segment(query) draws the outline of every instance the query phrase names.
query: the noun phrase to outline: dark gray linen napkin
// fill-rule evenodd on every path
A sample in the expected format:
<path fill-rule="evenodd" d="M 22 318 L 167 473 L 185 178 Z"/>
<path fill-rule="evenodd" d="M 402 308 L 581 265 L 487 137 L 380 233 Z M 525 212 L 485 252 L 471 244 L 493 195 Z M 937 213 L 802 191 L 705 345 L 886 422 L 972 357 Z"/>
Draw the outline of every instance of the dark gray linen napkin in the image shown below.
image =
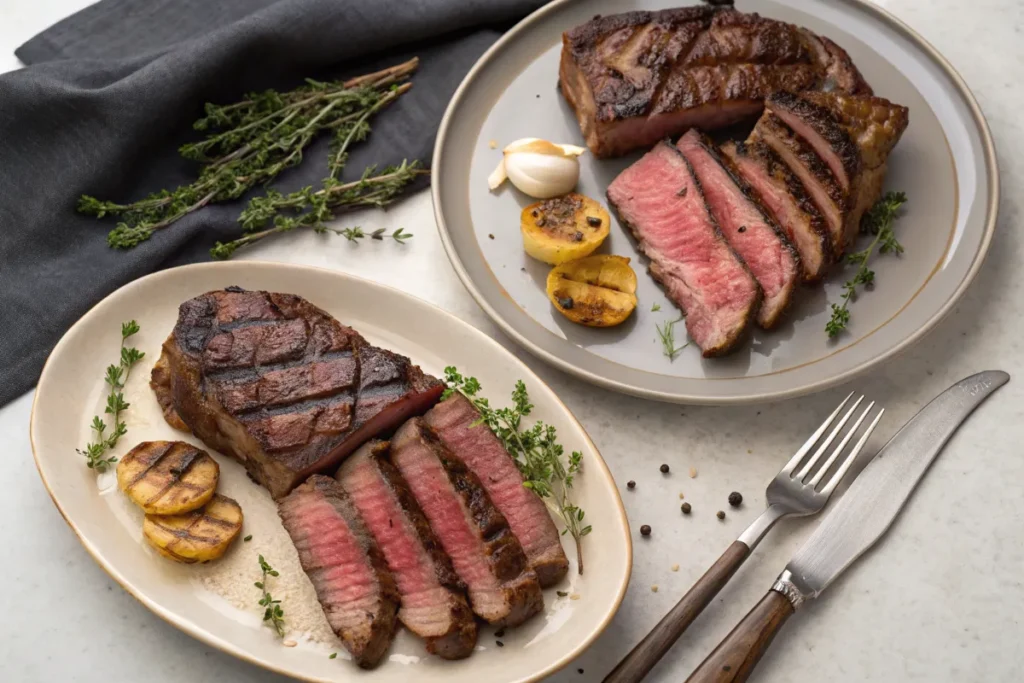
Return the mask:
<path fill-rule="evenodd" d="M 0 76 L 0 312 L 0 406 L 34 386 L 47 355 L 64 331 L 96 302 L 125 283 L 158 269 L 207 259 L 211 244 L 237 236 L 241 201 L 214 205 L 187 217 L 128 252 L 108 249 L 105 236 L 115 222 L 78 215 L 74 208 L 81 193 L 124 202 L 191 181 L 197 166 L 177 156 L 178 145 L 197 137 L 190 129 L 206 101 L 229 103 L 250 90 L 295 87 L 304 77 L 339 78 L 370 72 L 418 55 L 422 61 L 411 91 L 375 118 L 370 139 L 354 148 L 347 166 L 349 178 L 367 166 L 416 159 L 428 165 L 441 116 L 462 77 L 506 27 L 542 4 L 543 0 L 103 0 L 44 31 L 15 52 L 27 68 Z M 286 191 L 318 183 L 326 173 L 327 139 L 310 146 L 303 164 L 282 174 L 276 186 Z"/>

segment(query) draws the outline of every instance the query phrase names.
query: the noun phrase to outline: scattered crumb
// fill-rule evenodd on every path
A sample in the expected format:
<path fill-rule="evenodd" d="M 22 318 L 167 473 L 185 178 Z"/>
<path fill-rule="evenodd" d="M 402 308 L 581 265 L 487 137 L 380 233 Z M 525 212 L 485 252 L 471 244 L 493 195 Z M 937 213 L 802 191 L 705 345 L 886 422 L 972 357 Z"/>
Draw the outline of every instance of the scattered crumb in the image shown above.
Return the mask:
<path fill-rule="evenodd" d="M 289 648 L 298 646 L 297 645 L 297 641 L 289 639 L 290 640 L 284 640 L 281 644 L 285 647 L 289 647 Z"/>
<path fill-rule="evenodd" d="M 658 584 L 657 586 L 656 584 L 651 586 L 651 591 L 655 593 L 659 592 L 658 591 Z"/>
<path fill-rule="evenodd" d="M 720 510 L 716 513 L 716 517 L 720 520 L 724 520 L 726 516 L 725 512 Z"/>
<path fill-rule="evenodd" d="M 539 99 L 541 96 L 540 94 L 537 94 L 536 97 L 537 98 Z"/>
<path fill-rule="evenodd" d="M 495 633 L 495 637 L 500 639 L 500 638 L 504 637 L 505 633 L 505 631 L 502 627 L 502 629 L 498 629 Z"/>
<path fill-rule="evenodd" d="M 496 645 L 499 647 L 504 647 L 504 643 L 502 641 L 498 640 L 496 640 Z"/>
<path fill-rule="evenodd" d="M 680 567 L 679 564 L 675 564 L 671 566 L 671 571 L 676 572 L 678 572 Z"/>
<path fill-rule="evenodd" d="M 682 492 L 679 493 L 679 498 L 680 500 L 684 499 L 684 493 Z"/>
<path fill-rule="evenodd" d="M 496 149 L 498 145 L 497 141 L 492 139 L 488 142 L 488 146 L 492 149 Z"/>
<path fill-rule="evenodd" d="M 697 474 L 697 469 L 693 467 L 692 466 L 689 470 L 689 474 L 690 478 L 696 478 Z"/>
<path fill-rule="evenodd" d="M 491 233 L 489 233 L 488 236 L 491 240 L 494 240 L 495 238 L 495 236 Z M 748 449 L 748 453 L 750 452 Z"/>
<path fill-rule="evenodd" d="M 577 593 L 573 593 L 569 596 L 571 600 L 579 600 L 581 597 L 581 595 Z"/>

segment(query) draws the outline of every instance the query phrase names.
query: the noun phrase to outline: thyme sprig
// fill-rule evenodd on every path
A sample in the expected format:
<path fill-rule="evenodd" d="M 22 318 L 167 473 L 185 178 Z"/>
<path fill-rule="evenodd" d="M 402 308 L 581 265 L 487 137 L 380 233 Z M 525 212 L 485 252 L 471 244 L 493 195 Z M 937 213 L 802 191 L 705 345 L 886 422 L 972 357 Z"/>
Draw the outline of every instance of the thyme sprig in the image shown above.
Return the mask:
<path fill-rule="evenodd" d="M 674 326 L 685 318 L 681 317 L 672 321 L 667 321 L 662 324 L 656 324 L 656 329 L 663 348 L 663 354 L 669 358 L 670 362 L 674 360 L 677 355 L 691 343 L 689 341 L 679 347 L 675 346 Z"/>
<path fill-rule="evenodd" d="M 229 259 L 238 248 L 263 239 L 271 235 L 290 231 L 300 228 L 309 228 L 319 234 L 334 232 L 354 242 L 368 236 L 359 228 L 331 229 L 325 223 L 338 217 L 342 212 L 356 208 L 372 206 L 381 207 L 389 203 L 416 177 L 426 172 L 419 168 L 418 162 L 403 161 L 399 166 L 391 166 L 378 173 L 374 167 L 367 168 L 359 180 L 343 183 L 333 177 L 324 178 L 322 189 L 314 191 L 311 186 L 288 194 L 268 189 L 266 196 L 253 198 L 238 219 L 245 233 L 243 237 L 226 243 L 218 242 L 211 250 L 211 256 L 218 259 Z M 379 229 L 369 234 L 372 239 L 380 239 L 388 235 L 401 243 L 413 236 L 400 229 L 389 235 Z"/>
<path fill-rule="evenodd" d="M 144 353 L 133 347 L 125 346 L 130 337 L 139 332 L 140 328 L 135 320 L 122 323 L 120 354 L 120 363 L 107 366 L 105 381 L 109 389 L 104 413 L 111 416 L 113 428 L 107 435 L 107 424 L 99 415 L 94 416 L 90 427 L 96 436 L 95 441 L 87 443 L 84 449 L 76 449 L 77 453 L 86 457 L 88 467 L 101 473 L 106 471 L 118 458 L 107 455 L 127 432 L 126 424 L 121 419 L 121 414 L 131 406 L 124 398 L 122 391 L 128 379 L 132 367 L 144 358 Z"/>
<path fill-rule="evenodd" d="M 897 216 L 901 207 L 907 200 L 905 193 L 889 191 L 877 201 L 862 219 L 859 233 L 873 235 L 874 238 L 866 249 L 849 254 L 846 259 L 848 264 L 859 266 L 856 272 L 844 285 L 840 304 L 831 304 L 831 318 L 826 324 L 825 331 L 830 338 L 834 338 L 847 327 L 850 319 L 849 304 L 857 299 L 857 287 L 873 287 L 875 280 L 875 272 L 868 267 L 868 262 L 877 246 L 879 254 L 902 254 L 905 250 L 896 237 L 893 228 Z"/>
<path fill-rule="evenodd" d="M 585 512 L 571 500 L 571 492 L 575 476 L 582 471 L 582 453 L 574 450 L 565 460 L 563 446 L 558 442 L 556 428 L 539 421 L 527 428 L 522 420 L 530 415 L 534 406 L 530 401 L 525 385 L 521 380 L 516 382 L 512 395 L 512 407 L 492 408 L 486 398 L 479 396 L 481 385 L 475 377 L 465 377 L 454 367 L 445 367 L 445 380 L 447 387 L 444 398 L 457 391 L 470 400 L 481 414 L 481 420 L 501 441 L 518 466 L 524 478 L 524 485 L 538 495 L 552 511 L 562 519 L 565 527 L 562 533 L 571 535 L 576 545 L 579 574 L 583 574 L 582 538 L 592 532 L 592 527 L 584 522 Z"/>
<path fill-rule="evenodd" d="M 258 604 L 265 608 L 263 619 L 264 623 L 268 622 L 282 638 L 285 634 L 284 611 L 280 605 L 281 601 L 273 598 L 271 594 L 267 589 L 267 577 L 279 577 L 279 572 L 271 567 L 260 553 L 258 560 L 261 571 L 261 579 L 253 584 L 260 590 L 262 594 Z"/>
<path fill-rule="evenodd" d="M 132 248 L 183 217 L 211 203 L 236 199 L 252 188 L 270 182 L 282 171 L 301 162 L 304 149 L 321 133 L 329 132 L 332 136 L 327 178 L 337 181 L 345 164 L 351 144 L 365 139 L 370 132 L 369 119 L 408 90 L 412 85 L 406 81 L 419 64 L 415 58 L 402 64 L 346 81 L 324 82 L 307 79 L 305 85 L 284 93 L 271 90 L 249 94 L 245 100 L 229 105 L 206 104 L 205 116 L 192 125 L 198 131 L 219 130 L 200 141 L 184 145 L 178 150 L 183 157 L 203 164 L 197 180 L 172 190 L 162 190 L 136 202 L 122 204 L 83 195 L 77 204 L 80 212 L 97 216 L 116 215 L 122 219 L 108 235 L 108 243 L 112 248 L 125 249 Z"/>

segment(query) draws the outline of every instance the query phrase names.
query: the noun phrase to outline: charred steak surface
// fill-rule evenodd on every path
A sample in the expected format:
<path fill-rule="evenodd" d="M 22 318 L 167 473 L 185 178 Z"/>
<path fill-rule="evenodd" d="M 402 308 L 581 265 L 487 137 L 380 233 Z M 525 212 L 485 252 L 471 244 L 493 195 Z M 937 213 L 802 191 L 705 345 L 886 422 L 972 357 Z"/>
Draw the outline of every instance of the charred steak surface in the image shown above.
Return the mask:
<path fill-rule="evenodd" d="M 393 640 L 400 597 L 394 579 L 380 550 L 342 486 L 330 477 L 314 475 L 278 503 L 279 515 L 295 546 L 303 569 L 313 585 L 328 622 L 360 667 L 372 668 L 380 662 Z"/>
<path fill-rule="evenodd" d="M 206 293 L 182 304 L 174 331 L 164 344 L 162 356 L 153 371 L 151 382 L 171 426 L 185 425 L 206 444 L 241 461 L 253 477 L 279 499 L 312 473 L 327 471 L 370 438 L 395 428 L 411 414 L 420 414 L 436 402 L 443 388 L 439 381 L 427 375 L 405 357 L 371 346 L 358 333 L 298 296 L 233 288 Z"/>
<path fill-rule="evenodd" d="M 444 552 L 426 517 L 400 473 L 388 459 L 389 443 L 375 440 L 363 446 L 345 461 L 336 476 L 377 542 L 396 581 L 401 598 L 398 619 L 411 631 L 426 641 L 428 651 L 447 659 L 459 659 L 471 655 L 477 640 L 477 626 L 465 594 L 465 585 L 455 573 L 450 559 Z"/>
<path fill-rule="evenodd" d="M 870 94 L 870 89 L 846 53 L 830 40 L 793 25 L 728 8 L 697 6 L 649 12 L 638 11 L 596 18 L 564 33 L 559 73 L 560 89 L 575 112 L 589 149 L 598 157 L 616 156 L 695 127 L 711 131 L 758 115 L 767 96 L 774 92 L 816 90 L 829 87 L 845 92 Z"/>

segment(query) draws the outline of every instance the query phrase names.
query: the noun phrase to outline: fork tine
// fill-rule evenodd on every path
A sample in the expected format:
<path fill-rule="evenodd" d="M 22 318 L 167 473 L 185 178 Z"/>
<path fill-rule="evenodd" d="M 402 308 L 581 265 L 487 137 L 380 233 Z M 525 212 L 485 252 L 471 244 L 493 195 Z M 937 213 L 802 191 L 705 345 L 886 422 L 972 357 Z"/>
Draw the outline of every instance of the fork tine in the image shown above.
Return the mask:
<path fill-rule="evenodd" d="M 842 453 L 846 446 L 857 431 L 864 420 L 870 413 L 876 402 L 872 401 L 860 415 L 853 425 L 846 433 L 840 442 L 833 450 L 825 462 L 819 469 L 812 479 L 808 483 L 809 487 L 816 488 L 836 460 Z"/>
<path fill-rule="evenodd" d="M 808 474 L 842 429 L 851 416 L 855 411 L 865 396 L 861 395 L 857 399 L 852 406 L 841 419 L 828 436 L 804 466 L 800 470 L 794 478 L 802 481 Z"/>
<path fill-rule="evenodd" d="M 831 494 L 845 475 L 859 454 L 863 447 L 884 413 L 885 409 L 881 408 L 873 420 L 868 426 L 846 459 L 820 493 L 827 495 Z"/>
<path fill-rule="evenodd" d="M 815 444 L 849 400 L 853 396 L 854 392 L 850 392 L 836 408 L 833 412 L 819 427 L 801 447 L 795 455 L 787 464 L 782 471 L 787 474 L 791 474 L 792 470 L 798 465 L 808 452 Z"/>

